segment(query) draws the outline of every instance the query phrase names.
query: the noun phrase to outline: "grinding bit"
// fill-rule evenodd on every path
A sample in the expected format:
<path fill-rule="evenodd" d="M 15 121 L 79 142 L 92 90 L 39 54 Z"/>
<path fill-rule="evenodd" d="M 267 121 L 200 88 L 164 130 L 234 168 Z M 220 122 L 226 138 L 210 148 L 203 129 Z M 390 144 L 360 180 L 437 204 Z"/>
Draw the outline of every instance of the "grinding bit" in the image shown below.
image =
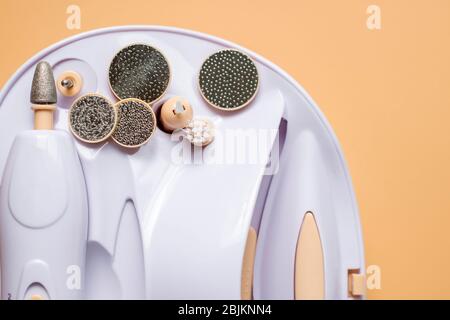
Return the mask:
<path fill-rule="evenodd" d="M 53 74 L 52 68 L 49 63 L 45 61 L 40 61 L 37 65 L 35 69 L 30 96 L 30 100 L 32 104 L 41 105 L 56 104 L 57 100 L 57 96 L 55 82 Z"/>
<path fill-rule="evenodd" d="M 118 102 L 115 106 L 118 113 L 118 125 L 112 137 L 115 142 L 124 147 L 129 148 L 137 148 L 147 143 L 153 134 L 156 128 L 156 116 L 150 105 L 139 99 L 130 98 Z"/>
<path fill-rule="evenodd" d="M 112 135 L 117 125 L 117 112 L 112 103 L 106 98 L 97 94 L 87 94 L 77 99 L 72 105 L 69 112 L 69 123 L 72 133 L 80 140 L 87 143 L 98 143 L 104 141 Z"/>
<path fill-rule="evenodd" d="M 161 98 L 167 90 L 170 79 L 170 70 L 169 63 L 161 52 L 155 48 L 151 46 L 143 44 L 133 44 L 121 50 L 116 54 L 111 63 L 109 69 L 109 82 L 111 89 L 118 99 L 136 98 L 144 101 L 150 104 Z"/>
<path fill-rule="evenodd" d="M 250 103 L 256 95 L 259 85 L 259 75 L 255 64 L 248 55 L 233 49 L 225 49 L 211 55 L 202 65 L 199 75 L 199 85 L 200 91 L 204 99 L 212 106 L 221 110 L 230 111 L 241 109 Z"/>

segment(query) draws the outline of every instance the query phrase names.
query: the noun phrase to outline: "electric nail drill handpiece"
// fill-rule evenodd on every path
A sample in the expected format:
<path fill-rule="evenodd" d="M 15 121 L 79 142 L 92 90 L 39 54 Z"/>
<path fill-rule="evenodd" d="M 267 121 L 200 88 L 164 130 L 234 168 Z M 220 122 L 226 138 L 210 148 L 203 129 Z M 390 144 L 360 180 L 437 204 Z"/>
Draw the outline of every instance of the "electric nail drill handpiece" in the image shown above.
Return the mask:
<path fill-rule="evenodd" d="M 18 134 L 13 143 L 6 165 L 0 192 L 0 252 L 1 274 L 1 299 L 82 299 L 83 295 L 88 219 L 88 208 L 86 188 L 83 173 L 76 149 L 71 137 L 66 131 L 53 130 L 53 115 L 57 98 L 55 83 L 51 66 L 46 62 L 41 62 L 36 65 L 31 92 L 31 103 L 35 115 L 34 130 L 25 131 Z"/>

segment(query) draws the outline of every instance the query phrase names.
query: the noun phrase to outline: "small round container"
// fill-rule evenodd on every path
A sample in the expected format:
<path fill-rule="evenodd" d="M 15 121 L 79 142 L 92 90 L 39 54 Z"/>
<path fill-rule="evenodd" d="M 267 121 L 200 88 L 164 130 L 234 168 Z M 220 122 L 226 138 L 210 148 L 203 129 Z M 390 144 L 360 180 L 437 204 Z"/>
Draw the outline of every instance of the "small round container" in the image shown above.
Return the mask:
<path fill-rule="evenodd" d="M 161 51 L 152 46 L 145 44 L 132 44 L 120 50 L 114 57 L 110 64 L 108 74 L 110 87 L 114 95 L 119 99 L 136 98 L 151 104 L 159 100 L 166 92 L 170 83 L 171 73 L 170 65 L 168 61 Z"/>
<path fill-rule="evenodd" d="M 81 141 L 92 144 L 102 142 L 108 139 L 112 135 L 116 128 L 118 121 L 118 114 L 112 103 L 104 96 L 97 94 L 87 94 L 74 101 L 69 111 L 69 126 L 70 130 L 75 137 Z"/>
<path fill-rule="evenodd" d="M 206 59 L 202 65 L 199 73 L 198 82 L 200 93 L 207 103 L 213 107 L 225 111 L 235 111 L 243 108 L 249 104 L 255 97 L 259 88 L 259 75 L 256 65 L 249 56 L 235 49 L 224 49 L 213 54 Z"/>
<path fill-rule="evenodd" d="M 138 148 L 147 143 L 155 132 L 157 125 L 156 115 L 150 105 L 144 101 L 132 98 L 122 100 L 115 104 L 114 108 L 115 108 L 118 114 L 118 121 L 116 129 L 112 136 L 113 140 L 122 147 L 129 148 Z"/>

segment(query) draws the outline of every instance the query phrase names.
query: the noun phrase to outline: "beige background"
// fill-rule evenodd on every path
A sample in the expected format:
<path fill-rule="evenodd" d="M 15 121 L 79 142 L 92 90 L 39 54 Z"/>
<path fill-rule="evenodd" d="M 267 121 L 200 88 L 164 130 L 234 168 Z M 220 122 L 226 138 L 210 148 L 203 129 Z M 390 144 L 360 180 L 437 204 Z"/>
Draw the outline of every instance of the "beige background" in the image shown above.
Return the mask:
<path fill-rule="evenodd" d="M 232 0 L 223 1 L 155 0 L 104 1 L 100 0 L 0 0 L 0 42 L 2 46 L 0 64 L 0 87 L 29 58 L 43 48 L 70 35 L 100 27 L 129 24 L 157 24 L 181 27 L 209 33 L 238 43 L 266 57 L 282 67 L 302 84 L 317 102 L 333 126 L 344 150 L 351 172 L 359 204 L 364 233 L 367 264 L 378 264 L 382 271 L 382 289 L 369 292 L 369 298 L 450 298 L 450 41 L 450 1 L 446 0 L 330 0 L 254 1 Z M 370 32 L 366 27 L 366 10 L 369 4 L 378 4 L 382 11 L 382 30 Z M 82 20 L 81 30 L 66 30 L 66 8 L 70 3 L 81 6 Z"/>

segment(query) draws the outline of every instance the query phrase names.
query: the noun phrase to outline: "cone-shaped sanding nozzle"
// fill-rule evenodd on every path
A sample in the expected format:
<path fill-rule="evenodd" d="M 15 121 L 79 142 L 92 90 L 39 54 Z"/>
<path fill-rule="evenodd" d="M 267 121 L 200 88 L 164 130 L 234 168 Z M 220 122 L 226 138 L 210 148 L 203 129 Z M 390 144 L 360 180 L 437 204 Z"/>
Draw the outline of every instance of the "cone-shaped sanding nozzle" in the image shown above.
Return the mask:
<path fill-rule="evenodd" d="M 55 82 L 52 69 L 49 63 L 44 61 L 40 61 L 36 66 L 32 84 L 30 99 L 32 104 L 56 104 L 57 100 L 57 96 Z"/>

